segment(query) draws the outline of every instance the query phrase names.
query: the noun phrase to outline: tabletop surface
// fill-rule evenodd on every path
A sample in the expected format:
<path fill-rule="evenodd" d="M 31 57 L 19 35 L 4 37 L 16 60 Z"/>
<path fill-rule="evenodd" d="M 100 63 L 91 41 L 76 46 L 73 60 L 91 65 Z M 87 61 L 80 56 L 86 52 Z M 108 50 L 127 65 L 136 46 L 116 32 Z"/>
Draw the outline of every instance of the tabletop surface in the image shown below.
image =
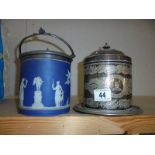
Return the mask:
<path fill-rule="evenodd" d="M 143 111 L 143 113 L 139 115 L 127 116 L 106 116 L 86 114 L 82 114 L 74 111 L 72 108 L 75 105 L 82 102 L 82 99 L 76 97 L 72 97 L 71 102 L 71 109 L 69 113 L 50 117 L 38 117 L 26 116 L 17 113 L 17 104 L 18 100 L 13 99 L 9 99 L 1 101 L 0 106 L 0 134 L 126 134 L 124 133 L 133 134 L 155 134 L 155 97 L 148 97 L 142 96 L 140 97 L 133 97 L 133 105 L 140 106 Z"/>

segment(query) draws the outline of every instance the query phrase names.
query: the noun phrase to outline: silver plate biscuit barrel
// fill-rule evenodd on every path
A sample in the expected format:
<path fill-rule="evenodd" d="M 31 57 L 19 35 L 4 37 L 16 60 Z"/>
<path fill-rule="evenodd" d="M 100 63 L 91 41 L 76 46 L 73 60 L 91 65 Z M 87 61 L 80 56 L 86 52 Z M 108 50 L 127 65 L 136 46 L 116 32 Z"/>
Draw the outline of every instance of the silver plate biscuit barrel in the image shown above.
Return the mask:
<path fill-rule="evenodd" d="M 71 46 L 63 39 L 55 34 L 47 33 L 44 29 L 40 28 L 39 32 L 26 37 L 22 39 L 19 45 L 20 59 L 20 82 L 19 99 L 20 97 L 19 106 L 19 112 L 26 115 L 37 116 L 49 116 L 61 114 L 69 112 L 70 106 L 70 94 L 71 72 L 71 63 L 75 55 Z M 22 52 L 22 45 L 31 38 L 43 36 L 50 37 L 57 39 L 63 43 L 68 47 L 71 52 L 70 55 L 58 51 L 48 50 L 50 49 L 44 50 L 37 50 Z"/>
<path fill-rule="evenodd" d="M 85 75 L 84 80 L 85 78 L 85 84 L 84 88 L 85 92 L 85 102 L 86 106 L 94 108 L 111 109 L 122 109 L 129 108 L 131 103 L 132 95 L 132 85 L 131 64 L 131 58 L 125 55 L 121 52 L 110 48 L 106 43 L 105 46 L 94 52 L 84 60 Z"/>
<path fill-rule="evenodd" d="M 130 57 L 126 55 L 122 52 L 111 48 L 106 42 L 105 46 L 94 52 L 90 55 L 84 59 L 84 103 L 80 105 L 77 105 L 74 109 L 81 112 L 108 115 L 129 115 L 139 113 L 141 112 L 138 107 L 132 106 L 132 61 Z"/>

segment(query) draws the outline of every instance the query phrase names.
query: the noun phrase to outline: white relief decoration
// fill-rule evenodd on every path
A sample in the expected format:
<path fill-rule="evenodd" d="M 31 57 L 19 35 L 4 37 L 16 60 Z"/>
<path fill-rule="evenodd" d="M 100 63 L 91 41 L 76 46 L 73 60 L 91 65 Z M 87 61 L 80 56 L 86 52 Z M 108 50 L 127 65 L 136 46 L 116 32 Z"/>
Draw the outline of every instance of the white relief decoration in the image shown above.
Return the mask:
<path fill-rule="evenodd" d="M 68 71 L 66 75 L 67 79 L 65 83 L 65 84 L 69 85 L 70 84 L 71 74 L 69 70 Z"/>
<path fill-rule="evenodd" d="M 37 76 L 39 77 L 35 77 L 33 81 L 33 85 L 36 85 L 36 91 L 40 91 L 41 86 L 43 82 L 43 79 L 42 81 L 41 77 Z"/>
<path fill-rule="evenodd" d="M 34 93 L 34 103 L 32 105 L 33 108 L 40 108 L 44 107 L 43 103 L 42 102 L 42 94 L 41 87 L 43 82 L 42 78 L 38 76 L 39 77 L 35 77 L 33 81 L 33 85 L 37 86 L 36 87 L 36 89 Z"/>
<path fill-rule="evenodd" d="M 28 87 L 27 86 L 28 81 L 24 78 L 22 78 L 20 86 L 20 105 L 23 106 L 24 96 L 24 88 Z"/>
<path fill-rule="evenodd" d="M 60 86 L 60 81 L 57 81 L 56 84 L 55 88 L 54 86 L 54 80 L 52 84 L 52 89 L 55 90 L 55 103 L 56 107 L 60 107 L 62 102 L 64 99 L 64 92 L 61 85 Z"/>

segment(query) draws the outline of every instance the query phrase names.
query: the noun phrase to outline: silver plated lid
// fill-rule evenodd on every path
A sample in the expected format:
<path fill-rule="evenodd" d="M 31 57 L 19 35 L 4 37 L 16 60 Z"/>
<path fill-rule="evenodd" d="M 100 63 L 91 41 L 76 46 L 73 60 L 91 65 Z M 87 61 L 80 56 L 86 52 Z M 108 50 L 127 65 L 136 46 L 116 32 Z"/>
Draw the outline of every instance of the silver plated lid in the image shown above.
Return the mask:
<path fill-rule="evenodd" d="M 48 50 L 43 50 L 31 51 L 25 52 L 20 55 L 20 59 L 23 60 L 31 59 L 36 58 L 46 58 L 57 59 L 66 61 L 70 62 L 72 61 L 72 57 L 71 57 L 65 53 L 64 53 L 57 51 L 51 51 L 47 49 Z"/>
<path fill-rule="evenodd" d="M 130 57 L 126 55 L 122 52 L 118 50 L 112 49 L 110 47 L 106 42 L 104 46 L 99 48 L 99 49 L 95 51 L 90 55 L 84 59 L 84 62 L 85 64 L 90 63 L 104 61 L 112 62 L 119 61 L 129 63 L 133 62 L 132 61 Z"/>

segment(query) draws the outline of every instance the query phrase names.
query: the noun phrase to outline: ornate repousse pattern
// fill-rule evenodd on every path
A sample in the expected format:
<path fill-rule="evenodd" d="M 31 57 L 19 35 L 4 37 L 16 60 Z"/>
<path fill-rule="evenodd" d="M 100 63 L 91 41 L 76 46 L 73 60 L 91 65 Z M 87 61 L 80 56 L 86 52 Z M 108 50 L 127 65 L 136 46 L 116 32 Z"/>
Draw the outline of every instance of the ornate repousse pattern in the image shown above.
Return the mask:
<path fill-rule="evenodd" d="M 108 109 L 123 109 L 127 108 L 131 106 L 132 92 L 132 79 L 131 72 L 132 72 L 131 68 L 131 64 L 128 64 L 119 62 L 115 62 L 108 64 L 105 62 L 101 62 L 103 63 L 99 63 L 87 64 L 85 66 L 85 87 L 84 85 L 85 91 L 85 105 L 89 107 L 95 108 Z M 112 97 L 112 101 L 94 101 L 94 89 L 103 89 L 106 88 L 110 88 Z"/>

